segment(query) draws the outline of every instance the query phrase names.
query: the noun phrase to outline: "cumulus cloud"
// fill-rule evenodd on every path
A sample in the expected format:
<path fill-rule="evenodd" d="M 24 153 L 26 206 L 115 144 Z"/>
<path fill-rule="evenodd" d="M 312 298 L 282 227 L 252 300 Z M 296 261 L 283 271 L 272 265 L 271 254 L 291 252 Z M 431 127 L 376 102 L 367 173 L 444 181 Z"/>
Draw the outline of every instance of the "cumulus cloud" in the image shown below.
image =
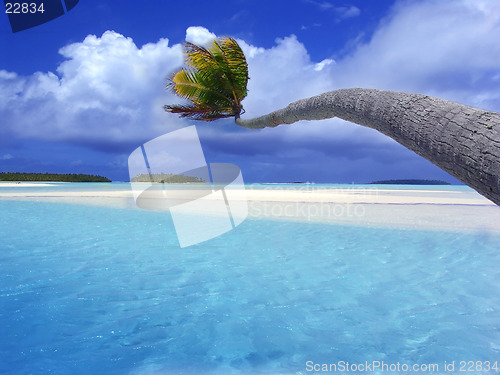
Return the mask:
<path fill-rule="evenodd" d="M 408 3 L 404 2 L 396 6 L 388 17 L 379 27 L 369 42 L 358 46 L 351 55 L 343 59 L 337 66 L 338 83 L 343 86 L 358 86 L 419 92 L 437 96 L 495 110 L 500 110 L 500 99 L 497 78 L 500 70 L 500 48 L 498 42 L 500 35 L 500 2 L 493 0 L 462 0 L 460 1 L 424 1 Z"/>
<path fill-rule="evenodd" d="M 283 107 L 293 101 L 343 87 L 367 87 L 424 93 L 500 111 L 500 46 L 500 3 L 494 0 L 435 1 L 401 2 L 394 7 L 367 42 L 356 41 L 356 46 L 349 55 L 335 60 L 327 56 L 321 62 L 312 60 L 305 45 L 294 35 L 276 39 L 274 47 L 268 48 L 252 45 L 244 40 L 238 40 L 247 57 L 250 76 L 248 97 L 243 102 L 246 112 L 243 117 L 258 116 Z M 183 64 L 182 45 L 172 45 L 165 39 L 138 47 L 130 38 L 109 30 L 101 36 L 89 36 L 82 41 L 59 49 L 63 61 L 54 72 L 38 72 L 27 77 L 0 69 L 0 114 L 4 125 L 0 130 L 5 138 L 10 136 L 70 142 L 116 151 L 188 124 L 186 120 L 164 113 L 161 105 L 180 101 L 164 90 L 164 78 Z M 272 154 L 286 160 L 288 150 L 308 150 L 338 157 L 338 151 L 348 152 L 350 145 L 358 150 L 372 150 L 382 144 L 392 144 L 389 139 L 371 130 L 345 123 L 338 118 L 256 131 L 237 129 L 227 121 L 216 127 L 200 127 L 202 134 L 213 149 L 237 155 Z M 197 44 L 206 44 L 216 36 L 208 30 L 200 26 L 187 28 L 186 39 Z M 344 16 L 355 16 L 357 12 L 354 8 L 344 7 Z M 332 3 L 317 4 L 334 10 Z M 222 147 L 222 140 L 233 147 Z M 362 152 L 368 158 L 369 152 Z"/>
<path fill-rule="evenodd" d="M 186 38 L 185 40 L 194 44 L 204 46 L 208 44 L 218 37 L 215 34 L 210 32 L 210 31 L 203 27 L 197 26 L 191 26 L 186 31 Z"/>
<path fill-rule="evenodd" d="M 19 137 L 69 141 L 86 144 L 131 142 L 152 135 L 162 126 L 159 114 L 164 115 L 160 102 L 173 99 L 164 89 L 165 78 L 173 69 L 182 65 L 183 59 L 181 45 L 168 46 L 168 39 L 162 39 L 155 43 L 150 43 L 138 48 L 131 39 L 112 31 L 107 31 L 100 37 L 90 35 L 81 42 L 68 45 L 60 49 L 60 53 L 64 59 L 55 72 L 38 72 L 28 77 L 20 76 L 13 72 L 0 71 L 0 109 L 4 122 L 13 134 Z"/>
<path fill-rule="evenodd" d="M 312 61 L 304 45 L 293 35 L 288 37 L 276 39 L 276 45 L 269 49 L 256 49 L 243 41 L 239 41 L 248 61 L 250 78 L 248 86 L 249 94 L 244 103 L 248 116 L 263 114 L 286 105 L 292 101 L 313 95 L 331 89 L 333 85 L 333 78 L 327 62 L 322 67 L 318 75 L 317 64 Z"/>

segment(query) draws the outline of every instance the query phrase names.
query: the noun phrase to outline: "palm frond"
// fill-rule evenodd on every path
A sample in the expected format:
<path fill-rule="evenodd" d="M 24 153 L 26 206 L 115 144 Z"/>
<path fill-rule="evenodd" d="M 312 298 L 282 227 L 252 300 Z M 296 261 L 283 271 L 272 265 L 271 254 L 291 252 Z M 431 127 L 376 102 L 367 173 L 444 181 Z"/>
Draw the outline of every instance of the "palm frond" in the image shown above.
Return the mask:
<path fill-rule="evenodd" d="M 167 88 L 177 95 L 189 100 L 193 105 L 170 105 L 164 106 L 165 110 L 174 113 L 180 113 L 182 117 L 187 117 L 199 120 L 209 121 L 219 118 L 234 116 L 239 116 L 243 109 L 240 102 L 247 96 L 248 69 L 245 57 L 237 42 L 233 38 L 226 37 L 214 41 L 209 47 L 201 47 L 189 42 L 185 42 L 186 60 L 187 67 L 178 71 L 170 78 Z"/>
<path fill-rule="evenodd" d="M 228 97 L 232 98 L 234 97 L 232 75 L 224 58 L 224 51 L 220 49 L 219 44 L 215 40 L 209 48 L 200 47 L 190 43 L 186 43 L 186 55 L 187 53 L 186 63 L 197 71 L 203 79 L 205 85 L 218 88 L 216 90 Z"/>
<path fill-rule="evenodd" d="M 233 88 L 240 102 L 247 96 L 248 68 L 244 54 L 237 42 L 233 39 L 228 37 L 219 41 L 214 41 L 222 53 L 227 69 L 228 78 L 232 81 Z"/>
<path fill-rule="evenodd" d="M 175 74 L 172 78 L 172 85 L 171 89 L 178 95 L 182 97 L 190 100 L 195 103 L 203 103 L 207 104 L 212 102 L 217 103 L 223 103 L 230 106 L 231 102 L 224 93 L 217 91 L 216 88 L 205 80 L 201 74 L 184 69 L 182 69 Z"/>
<path fill-rule="evenodd" d="M 186 64 L 198 70 L 205 71 L 218 68 L 218 65 L 212 50 L 194 44 L 189 42 L 185 42 Z"/>
<path fill-rule="evenodd" d="M 221 107 L 215 110 L 212 106 L 196 105 L 165 105 L 163 110 L 173 113 L 179 113 L 181 118 L 190 118 L 195 120 L 208 121 L 212 121 L 217 119 L 229 117 L 233 117 L 234 115 L 231 107 Z"/>

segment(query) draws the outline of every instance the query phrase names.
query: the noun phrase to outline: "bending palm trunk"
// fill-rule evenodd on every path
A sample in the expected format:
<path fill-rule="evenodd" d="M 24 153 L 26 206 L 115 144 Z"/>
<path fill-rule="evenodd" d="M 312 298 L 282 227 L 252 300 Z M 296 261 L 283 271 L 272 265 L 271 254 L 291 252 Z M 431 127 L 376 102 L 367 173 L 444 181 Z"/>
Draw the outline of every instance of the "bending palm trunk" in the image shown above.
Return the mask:
<path fill-rule="evenodd" d="M 236 124 L 248 128 L 274 127 L 281 124 L 289 124 L 302 120 L 318 120 L 336 117 L 361 125 L 375 129 L 390 137 L 476 190 L 500 206 L 500 114 L 483 110 L 428 96 L 407 93 L 366 89 L 341 89 L 292 103 L 285 108 L 255 119 L 245 120 L 236 115 Z"/>

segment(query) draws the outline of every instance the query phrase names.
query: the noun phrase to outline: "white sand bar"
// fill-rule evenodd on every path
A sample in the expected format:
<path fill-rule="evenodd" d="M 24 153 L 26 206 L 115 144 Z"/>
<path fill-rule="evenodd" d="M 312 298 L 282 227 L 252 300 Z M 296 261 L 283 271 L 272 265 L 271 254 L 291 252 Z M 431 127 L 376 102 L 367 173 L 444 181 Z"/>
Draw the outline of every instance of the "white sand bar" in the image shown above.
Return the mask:
<path fill-rule="evenodd" d="M 471 230 L 491 231 L 500 233 L 500 207 L 470 189 L 453 190 L 436 187 L 421 189 L 391 189 L 359 187 L 343 188 L 304 186 L 281 188 L 253 185 L 243 190 L 232 190 L 230 198 L 239 200 L 247 199 L 250 217 L 280 220 L 294 220 L 312 222 L 353 224 L 358 225 L 400 227 L 466 231 Z M 8 185 L 11 189 L 2 190 L 6 185 L 0 183 L 0 199 L 65 203 L 108 206 L 119 208 L 135 208 L 132 191 L 122 187 L 113 191 L 113 186 L 77 191 L 69 191 L 65 189 L 44 191 L 20 189 L 12 189 L 16 184 Z M 37 187 L 45 187 L 44 183 Z"/>

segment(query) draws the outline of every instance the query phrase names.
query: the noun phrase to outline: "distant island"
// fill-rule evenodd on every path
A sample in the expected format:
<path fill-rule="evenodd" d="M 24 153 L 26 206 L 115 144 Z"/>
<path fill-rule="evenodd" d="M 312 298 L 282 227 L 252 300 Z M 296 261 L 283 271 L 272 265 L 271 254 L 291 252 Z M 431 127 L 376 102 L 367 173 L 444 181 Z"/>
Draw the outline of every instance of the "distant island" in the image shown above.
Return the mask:
<path fill-rule="evenodd" d="M 43 173 L 38 173 L 0 172 L 0 181 L 35 182 L 80 182 L 112 182 L 108 178 L 100 176 L 91 175 L 83 174 L 65 174 Z"/>
<path fill-rule="evenodd" d="M 145 182 L 170 183 L 172 184 L 177 183 L 203 183 L 206 181 L 201 178 L 182 175 L 160 173 L 158 174 L 141 174 L 131 179 L 131 182 Z"/>
<path fill-rule="evenodd" d="M 371 182 L 370 184 L 384 184 L 405 185 L 452 185 L 446 181 L 436 180 L 414 179 L 396 179 L 394 180 L 384 180 Z"/>

